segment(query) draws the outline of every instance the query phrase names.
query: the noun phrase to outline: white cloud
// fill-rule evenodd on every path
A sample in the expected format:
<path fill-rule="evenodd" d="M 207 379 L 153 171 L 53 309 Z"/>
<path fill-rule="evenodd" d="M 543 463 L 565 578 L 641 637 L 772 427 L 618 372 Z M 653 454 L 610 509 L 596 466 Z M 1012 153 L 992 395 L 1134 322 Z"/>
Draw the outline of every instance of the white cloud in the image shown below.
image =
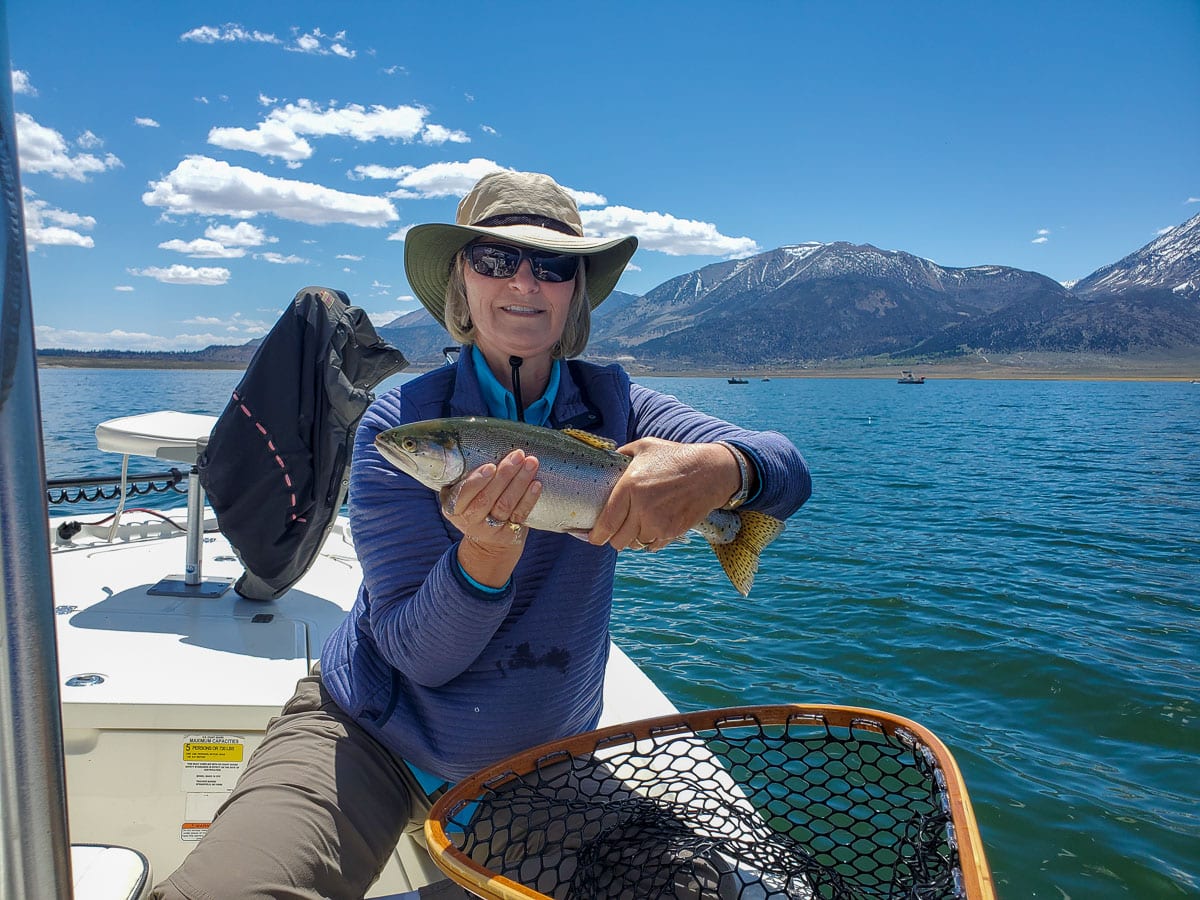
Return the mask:
<path fill-rule="evenodd" d="M 19 161 L 23 173 L 46 173 L 56 178 L 68 178 L 79 181 L 86 181 L 90 175 L 123 165 L 117 157 L 109 152 L 103 159 L 87 153 L 71 156 L 66 142 L 61 134 L 55 130 L 41 125 L 26 113 L 19 112 L 15 114 Z"/>
<path fill-rule="evenodd" d="M 641 247 L 671 255 L 708 255 L 735 258 L 754 254 L 760 250 L 753 238 L 724 236 L 713 223 L 683 219 L 667 214 L 638 210 L 623 206 L 604 206 L 608 201 L 603 194 L 563 186 L 580 207 L 602 206 L 602 209 L 580 209 L 586 234 L 604 237 L 637 234 Z M 396 180 L 398 187 L 385 196 L 402 199 L 423 199 L 465 196 L 480 178 L 492 172 L 505 171 L 505 167 L 486 158 L 473 158 L 466 162 L 441 162 L 422 167 L 365 165 L 356 166 L 349 174 L 352 179 Z M 388 236 L 388 241 L 403 241 L 412 225 L 401 228 Z"/>
<path fill-rule="evenodd" d="M 368 227 L 380 227 L 399 218 L 394 206 L 384 198 L 341 192 L 316 184 L 274 177 L 202 156 L 190 156 L 180 162 L 173 171 L 159 181 L 151 182 L 149 191 L 142 195 L 145 205 L 163 207 L 170 214 L 206 214 L 250 218 L 262 213 L 274 215 L 280 218 L 312 224 L 344 223 Z"/>
<path fill-rule="evenodd" d="M 243 42 L 277 44 L 283 44 L 274 34 L 245 29 L 239 24 L 230 23 L 223 26 L 200 26 L 182 34 L 179 40 L 208 44 L 231 42 Z"/>
<path fill-rule="evenodd" d="M 120 292 L 132 292 L 135 290 L 133 286 L 129 285 L 116 285 L 113 290 Z"/>
<path fill-rule="evenodd" d="M 1200 203 L 1200 197 L 1191 197 L 1189 196 L 1185 202 L 1185 204 Z"/>
<path fill-rule="evenodd" d="M 396 319 L 400 317 L 404 313 L 396 311 L 388 311 L 384 312 L 368 312 L 367 315 L 374 327 L 379 328 L 389 324 Z"/>
<path fill-rule="evenodd" d="M 210 130 L 207 143 L 227 149 L 248 151 L 263 156 L 273 156 L 292 162 L 310 158 L 314 152 L 312 146 L 292 129 L 279 122 L 265 121 L 253 130 L 236 127 L 216 127 Z"/>
<path fill-rule="evenodd" d="M 357 262 L 364 260 L 364 256 L 352 254 L 339 254 L 335 257 L 339 259 Z"/>
<path fill-rule="evenodd" d="M 265 243 L 276 243 L 279 239 L 265 234 L 264 230 L 247 222 L 240 222 L 233 226 L 223 225 L 209 226 L 205 231 L 205 237 L 227 246 L 251 247 L 260 246 Z"/>
<path fill-rule="evenodd" d="M 586 234 L 601 237 L 614 237 L 632 234 L 639 238 L 639 248 L 661 252 L 667 255 L 706 255 L 733 258 L 752 255 L 760 249 L 755 241 L 747 237 L 732 237 L 721 234 L 714 224 L 695 220 L 682 219 L 668 214 L 634 209 L 623 206 L 611 206 L 598 210 L 582 210 L 581 216 Z"/>
<path fill-rule="evenodd" d="M 275 252 L 263 252 L 254 254 L 255 259 L 263 260 L 275 264 L 302 264 L 310 261 L 295 255 L 291 255 L 285 256 Z"/>
<path fill-rule="evenodd" d="M 594 192 L 582 191 L 577 190 L 564 186 L 564 188 L 575 200 L 578 206 L 582 207 L 589 206 L 604 206 L 607 202 L 607 198 L 603 195 Z"/>
<path fill-rule="evenodd" d="M 1161 236 L 1173 230 L 1175 226 L 1166 226 L 1155 231 L 1155 236 Z"/>
<path fill-rule="evenodd" d="M 448 129 L 440 125 L 430 124 L 423 129 L 421 135 L 421 143 L 432 145 L 439 145 L 447 142 L 458 143 L 469 143 L 470 139 L 464 132 Z"/>
<path fill-rule="evenodd" d="M 346 39 L 346 33 L 343 29 L 331 36 L 325 34 L 318 28 L 314 28 L 311 32 L 299 33 L 294 29 L 295 39 L 294 43 L 285 47 L 289 51 L 306 53 L 318 55 L 334 55 L 349 59 L 354 59 L 358 52 L 348 48 L 345 43 Z"/>
<path fill-rule="evenodd" d="M 223 318 L 211 316 L 194 316 L 184 320 L 181 324 L 220 329 L 230 334 L 240 334 L 251 337 L 261 334 L 265 334 L 269 329 L 269 324 L 261 320 L 247 319 L 241 312 L 235 312 L 228 318 Z M 228 336 L 218 339 L 222 342 L 228 342 Z"/>
<path fill-rule="evenodd" d="M 269 97 L 260 92 L 258 96 L 258 101 L 260 105 L 267 107 L 274 105 L 277 102 L 278 98 Z"/>
<path fill-rule="evenodd" d="M 193 267 L 176 264 L 167 268 L 153 267 L 142 269 L 131 268 L 127 270 L 130 274 L 141 277 L 149 277 L 163 283 L 183 285 L 200 285 L 213 286 L 226 284 L 230 276 L 230 271 L 222 267 Z"/>
<path fill-rule="evenodd" d="M 361 177 L 397 181 L 399 187 L 386 196 L 397 198 L 427 198 L 464 197 L 480 178 L 489 173 L 506 170 L 494 161 L 482 158 L 473 158 L 465 162 L 439 162 L 420 168 L 405 166 L 390 169 L 376 166 L 356 166 L 354 172 Z"/>
<path fill-rule="evenodd" d="M 134 121 L 136 125 L 149 128 L 158 128 L 161 124 L 152 118 L 146 117 L 135 117 Z"/>
<path fill-rule="evenodd" d="M 71 246 L 89 248 L 94 248 L 94 239 L 89 235 L 82 234 L 80 230 L 89 230 L 97 224 L 95 218 L 51 207 L 46 201 L 36 198 L 32 191 L 25 190 L 24 195 L 24 214 L 27 249 L 32 250 L 40 246 Z"/>
<path fill-rule="evenodd" d="M 358 165 L 346 175 L 352 180 L 374 179 L 379 180 L 398 179 L 416 170 L 412 166 L 388 167 L 372 164 Z"/>
<path fill-rule="evenodd" d="M 107 332 L 90 332 L 40 325 L 35 327 L 37 347 L 89 350 L 101 349 L 159 351 L 172 351 L 201 349 L 216 344 L 244 343 L 248 339 L 267 333 L 266 327 L 254 332 L 248 327 L 238 330 L 237 337 L 231 340 L 230 334 L 201 333 L 197 334 L 178 334 L 172 337 L 119 330 Z"/>
<path fill-rule="evenodd" d="M 429 110 L 420 106 L 401 105 L 396 107 L 374 105 L 368 108 L 356 103 L 340 107 L 332 103 L 327 109 L 306 98 L 272 110 L 254 129 L 235 127 L 217 127 L 209 130 L 208 143 L 227 149 L 242 150 L 293 162 L 310 158 L 314 150 L 304 135 L 317 137 L 340 136 L 367 143 L 380 139 L 439 144 L 447 142 L 470 142 L 464 133 L 426 122 Z"/>
<path fill-rule="evenodd" d="M 193 258 L 240 258 L 245 256 L 246 250 L 240 247 L 227 247 L 217 241 L 202 238 L 189 241 L 184 241 L 180 239 L 174 239 L 158 244 L 158 248 L 186 254 Z"/>
<path fill-rule="evenodd" d="M 1048 242 L 1051 231 L 1045 228 L 1036 230 L 1037 235 L 1031 242 L 1035 244 L 1043 244 Z"/>
<path fill-rule="evenodd" d="M 466 162 L 441 162 L 418 168 L 410 166 L 388 167 L 370 164 L 357 166 L 348 174 L 353 180 L 372 179 L 397 181 L 398 188 L 388 193 L 387 197 L 403 199 L 424 199 L 465 196 L 479 179 L 488 174 L 507 169 L 490 159 L 473 158 Z M 595 192 L 578 190 L 563 186 L 579 206 L 599 206 L 608 202 L 604 196 Z"/>
<path fill-rule="evenodd" d="M 76 145 L 84 149 L 95 149 L 103 145 L 103 140 L 89 130 L 85 130 L 75 141 Z"/>
<path fill-rule="evenodd" d="M 490 135 L 498 135 L 498 131 L 494 127 L 484 124 L 480 125 L 480 129 L 484 132 Z"/>
<path fill-rule="evenodd" d="M 23 70 L 18 70 L 14 69 L 11 74 L 12 76 L 12 89 L 14 94 L 21 95 L 37 96 L 38 92 L 33 86 L 30 80 L 28 73 Z"/>

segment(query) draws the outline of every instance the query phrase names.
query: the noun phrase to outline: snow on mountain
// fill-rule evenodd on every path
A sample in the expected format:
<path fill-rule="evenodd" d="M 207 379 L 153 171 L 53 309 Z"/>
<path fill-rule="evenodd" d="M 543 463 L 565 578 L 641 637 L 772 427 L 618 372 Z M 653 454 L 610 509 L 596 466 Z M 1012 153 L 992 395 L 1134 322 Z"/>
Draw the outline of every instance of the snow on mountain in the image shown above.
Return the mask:
<path fill-rule="evenodd" d="M 1200 294 L 1200 214 L 1167 231 L 1145 246 L 1115 263 L 1105 266 L 1078 282 L 1073 289 L 1076 294 L 1083 296 L 1102 293 L 1121 294 L 1144 289 L 1166 289 L 1183 295 Z"/>

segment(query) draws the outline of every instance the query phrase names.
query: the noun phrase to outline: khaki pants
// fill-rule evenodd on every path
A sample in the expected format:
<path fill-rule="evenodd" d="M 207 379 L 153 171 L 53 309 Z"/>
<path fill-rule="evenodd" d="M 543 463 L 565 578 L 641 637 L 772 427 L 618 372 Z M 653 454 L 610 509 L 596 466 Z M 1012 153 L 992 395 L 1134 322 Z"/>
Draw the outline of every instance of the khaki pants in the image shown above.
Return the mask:
<path fill-rule="evenodd" d="M 295 695 L 271 723 L 230 796 L 218 811 L 208 832 L 179 868 L 150 894 L 156 900 L 358 900 L 377 879 L 405 828 L 415 819 L 422 822 L 428 813 L 428 800 L 400 760 L 346 716 L 321 685 L 317 666 L 312 675 L 299 681 Z M 421 896 L 470 897 L 448 882 L 422 891 Z"/>

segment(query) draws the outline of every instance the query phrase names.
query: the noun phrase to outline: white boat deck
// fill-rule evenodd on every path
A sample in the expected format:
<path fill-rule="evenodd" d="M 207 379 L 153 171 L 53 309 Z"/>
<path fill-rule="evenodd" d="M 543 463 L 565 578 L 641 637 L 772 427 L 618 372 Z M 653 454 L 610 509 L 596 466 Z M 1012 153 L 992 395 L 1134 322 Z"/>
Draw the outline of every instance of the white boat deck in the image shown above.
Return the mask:
<path fill-rule="evenodd" d="M 318 657 L 325 638 L 352 606 L 361 576 L 345 517 L 338 519 L 314 565 L 301 581 L 275 602 L 242 600 L 231 588 L 218 598 L 157 595 L 149 592 L 163 576 L 183 575 L 186 507 L 167 512 L 178 528 L 145 511 L 126 510 L 111 542 L 106 527 L 87 527 L 66 542 L 56 536 L 59 523 L 96 520 L 103 517 L 76 506 L 73 513 L 50 522 L 71 842 L 133 848 L 149 859 L 154 880 L 172 872 L 199 838 L 260 740 L 265 727 Z M 667 697 L 617 648 L 613 647 L 606 687 L 604 725 L 673 712 Z M 370 897 L 395 895 L 442 877 L 425 852 L 419 830 L 405 837 Z M 204 540 L 201 573 L 204 579 L 236 579 L 243 569 L 209 513 Z"/>

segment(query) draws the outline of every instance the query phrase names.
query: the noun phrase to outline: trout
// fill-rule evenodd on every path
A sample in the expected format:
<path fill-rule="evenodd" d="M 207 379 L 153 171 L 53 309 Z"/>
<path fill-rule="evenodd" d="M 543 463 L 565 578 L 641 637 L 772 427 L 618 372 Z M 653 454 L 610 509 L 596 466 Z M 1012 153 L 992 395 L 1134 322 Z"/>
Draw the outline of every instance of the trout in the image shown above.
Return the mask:
<path fill-rule="evenodd" d="M 486 463 L 496 464 L 518 447 L 539 461 L 537 477 L 544 489 L 524 524 L 530 528 L 585 537 L 594 524 L 612 490 L 632 458 L 616 452 L 615 442 L 575 429 L 556 430 L 507 420 L 483 417 L 457 417 L 421 421 L 387 430 L 376 436 L 375 446 L 392 465 L 434 491 L 459 484 L 469 472 Z M 784 531 L 784 522 L 762 512 L 714 510 L 693 527 L 711 546 L 734 587 L 744 596 L 748 596 L 758 567 L 761 551 Z"/>

